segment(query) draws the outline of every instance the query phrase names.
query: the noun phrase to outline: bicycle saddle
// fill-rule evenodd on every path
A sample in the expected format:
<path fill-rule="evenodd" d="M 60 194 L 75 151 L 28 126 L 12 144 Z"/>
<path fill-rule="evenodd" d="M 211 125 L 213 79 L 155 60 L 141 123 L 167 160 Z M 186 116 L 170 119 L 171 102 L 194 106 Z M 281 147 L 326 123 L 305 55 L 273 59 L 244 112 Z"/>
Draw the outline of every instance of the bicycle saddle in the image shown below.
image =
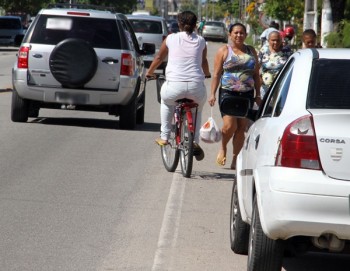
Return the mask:
<path fill-rule="evenodd" d="M 192 99 L 182 98 L 183 99 L 179 99 L 174 102 L 178 103 L 191 103 L 194 101 Z"/>

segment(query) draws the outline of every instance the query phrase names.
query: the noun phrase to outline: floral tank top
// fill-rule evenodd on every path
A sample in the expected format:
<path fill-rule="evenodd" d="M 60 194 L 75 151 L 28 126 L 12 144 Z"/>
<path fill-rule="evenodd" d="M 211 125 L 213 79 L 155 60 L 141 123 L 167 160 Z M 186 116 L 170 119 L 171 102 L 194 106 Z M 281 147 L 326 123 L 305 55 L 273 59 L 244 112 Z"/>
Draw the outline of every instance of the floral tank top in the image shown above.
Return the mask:
<path fill-rule="evenodd" d="M 235 55 L 230 45 L 227 45 L 228 49 L 228 55 L 223 65 L 223 74 L 221 78 L 221 88 L 226 90 L 244 92 L 254 90 L 254 81 L 253 76 L 255 68 L 256 61 L 254 56 L 248 46 L 246 46 L 246 53 L 242 55 Z"/>

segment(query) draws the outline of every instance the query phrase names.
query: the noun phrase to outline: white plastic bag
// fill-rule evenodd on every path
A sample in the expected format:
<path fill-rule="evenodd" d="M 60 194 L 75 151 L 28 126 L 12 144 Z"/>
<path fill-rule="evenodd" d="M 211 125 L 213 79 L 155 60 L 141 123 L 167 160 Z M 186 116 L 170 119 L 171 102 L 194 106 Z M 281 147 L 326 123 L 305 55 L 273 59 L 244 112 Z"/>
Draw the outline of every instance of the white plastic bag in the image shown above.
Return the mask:
<path fill-rule="evenodd" d="M 200 137 L 202 141 L 208 143 L 212 143 L 219 142 L 221 139 L 221 131 L 218 127 L 215 121 L 212 116 L 208 118 L 208 119 L 202 126 L 200 130 Z"/>

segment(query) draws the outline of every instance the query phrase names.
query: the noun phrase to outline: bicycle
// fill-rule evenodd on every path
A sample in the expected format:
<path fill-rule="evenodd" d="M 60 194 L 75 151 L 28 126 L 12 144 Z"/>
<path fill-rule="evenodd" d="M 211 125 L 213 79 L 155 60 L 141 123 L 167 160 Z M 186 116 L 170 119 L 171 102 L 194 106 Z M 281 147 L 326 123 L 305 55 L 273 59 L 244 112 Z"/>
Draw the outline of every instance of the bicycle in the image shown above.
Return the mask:
<path fill-rule="evenodd" d="M 193 164 L 193 157 L 199 154 L 195 147 L 194 139 L 195 133 L 198 104 L 193 101 L 192 99 L 177 99 L 172 120 L 170 137 L 168 140 L 168 144 L 161 146 L 161 153 L 163 164 L 168 172 L 174 172 L 176 169 L 180 160 L 180 162 L 182 175 L 187 178 L 191 176 Z M 160 102 L 160 89 L 165 80 L 164 75 L 156 74 L 155 78 L 147 78 L 147 80 L 157 79 L 157 92 L 158 102 Z M 191 112 L 194 108 L 194 114 Z"/>

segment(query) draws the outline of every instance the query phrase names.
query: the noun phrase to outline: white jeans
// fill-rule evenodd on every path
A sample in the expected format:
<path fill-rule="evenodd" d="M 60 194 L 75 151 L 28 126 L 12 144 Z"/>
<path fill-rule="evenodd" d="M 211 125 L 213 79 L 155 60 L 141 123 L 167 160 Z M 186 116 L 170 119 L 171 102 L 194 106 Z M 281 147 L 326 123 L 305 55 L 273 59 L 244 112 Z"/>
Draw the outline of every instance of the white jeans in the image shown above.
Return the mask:
<path fill-rule="evenodd" d="M 194 102 L 198 103 L 198 108 L 197 117 L 196 121 L 195 142 L 199 143 L 199 131 L 202 124 L 202 110 L 204 105 L 206 101 L 207 95 L 206 88 L 203 82 L 171 82 L 167 81 L 162 85 L 161 92 L 161 105 L 160 109 L 161 123 L 161 139 L 168 140 L 170 136 L 171 128 L 171 124 L 176 100 L 184 98 L 192 99 Z"/>

